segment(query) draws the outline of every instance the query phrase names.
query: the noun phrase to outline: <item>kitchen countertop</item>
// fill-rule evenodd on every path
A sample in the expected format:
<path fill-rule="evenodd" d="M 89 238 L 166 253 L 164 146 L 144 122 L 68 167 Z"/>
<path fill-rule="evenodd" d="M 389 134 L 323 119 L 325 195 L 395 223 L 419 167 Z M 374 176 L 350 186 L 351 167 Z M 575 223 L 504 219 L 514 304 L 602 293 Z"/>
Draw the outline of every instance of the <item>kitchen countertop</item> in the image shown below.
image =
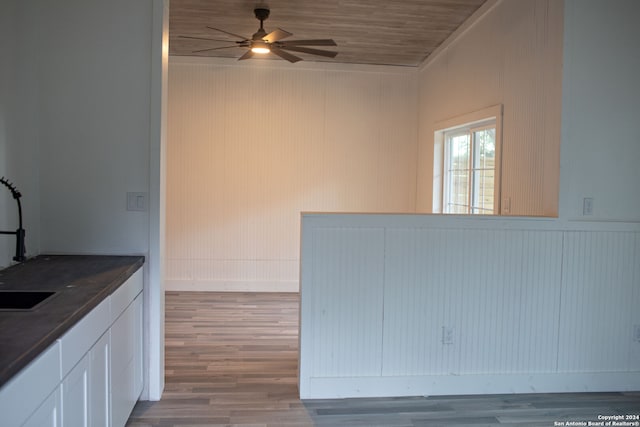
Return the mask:
<path fill-rule="evenodd" d="M 29 311 L 20 311 L 0 310 L 0 388 L 26 366 L 129 278 L 144 262 L 144 256 L 45 255 L 40 255 L 21 264 L 17 264 L 0 271 L 0 290 L 56 291 L 57 293 L 40 305 Z"/>

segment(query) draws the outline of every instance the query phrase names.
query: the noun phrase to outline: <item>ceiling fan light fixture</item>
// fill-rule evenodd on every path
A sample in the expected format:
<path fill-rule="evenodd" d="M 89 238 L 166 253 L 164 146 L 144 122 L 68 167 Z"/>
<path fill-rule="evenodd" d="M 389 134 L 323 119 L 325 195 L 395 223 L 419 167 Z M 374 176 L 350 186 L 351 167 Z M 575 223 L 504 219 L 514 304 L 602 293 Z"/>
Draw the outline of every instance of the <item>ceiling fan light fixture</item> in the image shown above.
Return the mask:
<path fill-rule="evenodd" d="M 255 54 L 264 55 L 269 53 L 293 63 L 300 61 L 303 59 L 287 51 L 299 52 L 313 55 L 317 55 L 329 58 L 334 58 L 338 52 L 318 49 L 314 46 L 338 46 L 333 39 L 287 40 L 282 40 L 289 37 L 293 34 L 278 27 L 267 34 L 263 24 L 268 17 L 270 12 L 266 6 L 264 7 L 256 7 L 254 10 L 255 16 L 260 22 L 260 26 L 256 33 L 249 38 L 207 25 L 208 29 L 217 31 L 238 39 L 231 45 L 196 50 L 192 53 L 197 53 L 237 47 L 248 49 L 238 60 L 246 60 L 254 57 Z M 186 38 L 219 41 L 226 41 L 213 38 L 203 37 L 194 37 L 182 36 Z"/>
<path fill-rule="evenodd" d="M 251 50 L 253 53 L 262 54 L 266 54 L 270 52 L 270 49 L 269 44 L 263 41 L 254 41 L 251 46 Z"/>

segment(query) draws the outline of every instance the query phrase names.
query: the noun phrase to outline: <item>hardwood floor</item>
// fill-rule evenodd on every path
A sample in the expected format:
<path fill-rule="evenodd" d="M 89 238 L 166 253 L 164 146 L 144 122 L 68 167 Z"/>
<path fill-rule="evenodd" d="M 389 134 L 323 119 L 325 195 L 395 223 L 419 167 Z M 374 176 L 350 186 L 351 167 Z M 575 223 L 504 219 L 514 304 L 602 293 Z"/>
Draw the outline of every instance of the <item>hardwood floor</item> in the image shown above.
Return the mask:
<path fill-rule="evenodd" d="M 297 395 L 298 296 L 291 294 L 244 294 L 240 293 L 166 292 L 166 384 L 162 400 L 158 402 L 138 402 L 127 426 L 169 427 L 210 426 L 274 427 L 301 426 L 458 426 L 554 426 L 554 422 L 597 421 L 597 415 L 640 414 L 640 393 L 595 393 L 421 397 L 300 401 Z"/>

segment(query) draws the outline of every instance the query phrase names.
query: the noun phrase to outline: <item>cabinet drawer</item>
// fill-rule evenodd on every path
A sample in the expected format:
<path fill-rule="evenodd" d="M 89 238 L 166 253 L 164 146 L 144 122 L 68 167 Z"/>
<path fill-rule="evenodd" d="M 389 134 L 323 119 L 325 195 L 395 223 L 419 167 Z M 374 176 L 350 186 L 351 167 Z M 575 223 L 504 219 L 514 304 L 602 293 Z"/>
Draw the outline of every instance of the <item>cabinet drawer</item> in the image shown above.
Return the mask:
<path fill-rule="evenodd" d="M 143 279 L 142 268 L 138 270 L 117 289 L 111 296 L 111 323 L 115 322 L 118 317 L 122 314 L 127 307 L 143 289 Z"/>
<path fill-rule="evenodd" d="M 58 386 L 61 380 L 60 363 L 60 344 L 56 342 L 0 389 L 0 412 L 3 426 L 21 426 L 26 420 L 45 400 Z"/>
<path fill-rule="evenodd" d="M 110 299 L 108 297 L 84 317 L 71 329 L 60 338 L 62 377 L 66 376 L 71 370 L 90 349 L 99 338 L 107 331 L 111 324 L 110 315 Z"/>

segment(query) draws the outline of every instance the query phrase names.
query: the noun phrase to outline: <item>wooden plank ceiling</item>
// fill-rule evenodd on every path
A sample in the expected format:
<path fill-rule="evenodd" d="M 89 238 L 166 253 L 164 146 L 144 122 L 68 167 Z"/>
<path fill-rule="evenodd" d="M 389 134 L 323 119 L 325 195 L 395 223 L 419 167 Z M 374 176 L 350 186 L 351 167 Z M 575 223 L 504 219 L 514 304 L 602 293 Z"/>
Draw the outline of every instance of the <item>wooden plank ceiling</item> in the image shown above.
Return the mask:
<path fill-rule="evenodd" d="M 323 61 L 343 63 L 376 64 L 403 66 L 417 66 L 487 0 L 271 0 L 266 3 L 253 0 L 170 0 L 170 55 L 183 56 L 209 56 L 239 58 L 247 49 L 238 47 L 202 52 L 193 52 L 199 49 L 227 46 L 233 43 L 234 38 L 206 27 L 211 26 L 250 38 L 259 27 L 259 22 L 254 16 L 253 9 L 258 6 L 270 8 L 271 14 L 264 24 L 266 32 L 281 28 L 294 34 L 286 40 L 334 38 L 338 47 L 319 47 L 326 50 L 335 50 L 339 53 L 334 59 L 293 52 L 307 61 Z M 232 43 L 187 39 L 180 36 L 208 37 L 228 41 Z"/>

